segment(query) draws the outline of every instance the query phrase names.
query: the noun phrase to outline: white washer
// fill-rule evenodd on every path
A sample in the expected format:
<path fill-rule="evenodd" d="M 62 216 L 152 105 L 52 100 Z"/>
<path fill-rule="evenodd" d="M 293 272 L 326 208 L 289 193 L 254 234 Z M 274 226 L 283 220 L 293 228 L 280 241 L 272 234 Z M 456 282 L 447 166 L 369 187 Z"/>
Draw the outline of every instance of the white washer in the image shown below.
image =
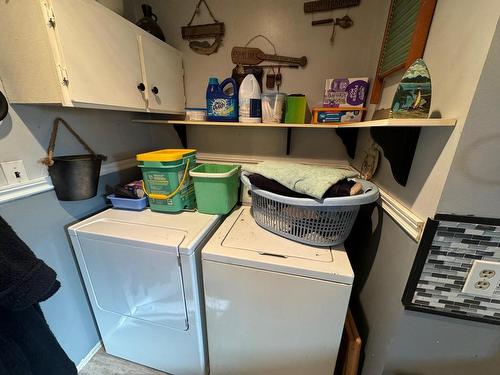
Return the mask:
<path fill-rule="evenodd" d="M 208 370 L 206 350 L 206 338 L 201 278 L 200 250 L 220 221 L 220 217 L 193 212 L 184 212 L 176 214 L 155 213 L 148 210 L 138 212 L 109 209 L 74 225 L 68 229 L 105 349 L 107 353 L 176 375 L 191 375 L 206 374 Z"/>
<path fill-rule="evenodd" d="M 210 368 L 210 375 L 253 375 L 257 374 L 276 375 L 329 375 L 333 374 L 340 342 L 354 275 L 347 256 L 342 246 L 331 248 L 312 247 L 294 242 L 276 235 L 258 226 L 252 217 L 250 207 L 241 207 L 233 212 L 223 223 L 202 250 L 202 261 L 205 297 Z"/>

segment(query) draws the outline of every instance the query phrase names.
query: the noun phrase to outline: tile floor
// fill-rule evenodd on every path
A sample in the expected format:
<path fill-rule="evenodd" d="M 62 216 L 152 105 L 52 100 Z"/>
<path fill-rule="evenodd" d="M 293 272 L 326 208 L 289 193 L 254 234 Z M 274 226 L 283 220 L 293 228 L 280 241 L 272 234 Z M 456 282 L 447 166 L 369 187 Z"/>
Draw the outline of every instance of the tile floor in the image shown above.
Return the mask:
<path fill-rule="evenodd" d="M 88 363 L 79 373 L 79 375 L 168 375 L 167 373 L 163 372 L 139 365 L 129 361 L 106 354 L 103 349 L 100 349 Z"/>

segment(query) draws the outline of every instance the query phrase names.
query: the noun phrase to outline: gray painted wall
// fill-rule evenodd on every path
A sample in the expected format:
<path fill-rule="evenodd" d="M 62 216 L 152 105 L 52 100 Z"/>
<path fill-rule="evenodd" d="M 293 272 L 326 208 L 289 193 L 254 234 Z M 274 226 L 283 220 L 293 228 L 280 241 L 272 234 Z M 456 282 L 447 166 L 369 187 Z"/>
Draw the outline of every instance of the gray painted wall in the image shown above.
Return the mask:
<path fill-rule="evenodd" d="M 498 102 L 500 83 L 500 70 L 498 64 L 500 60 L 500 23 L 499 23 L 477 88 L 451 168 L 439 206 L 439 211 L 443 212 L 491 217 L 500 217 L 500 109 Z"/>
<path fill-rule="evenodd" d="M 466 375 L 477 373 L 490 374 L 498 373 L 500 366 L 500 327 L 492 325 L 405 311 L 400 301 L 418 246 L 404 234 L 390 218 L 384 215 L 378 252 L 366 284 L 361 294 L 361 300 L 368 323 L 369 335 L 365 352 L 366 356 L 363 374 Z M 498 26 L 466 121 L 464 130 L 441 199 L 438 212 L 449 212 L 481 216 L 500 217 L 500 182 L 498 178 L 500 141 L 498 95 L 500 84 L 500 71 L 497 66 L 500 59 L 500 26 Z"/>

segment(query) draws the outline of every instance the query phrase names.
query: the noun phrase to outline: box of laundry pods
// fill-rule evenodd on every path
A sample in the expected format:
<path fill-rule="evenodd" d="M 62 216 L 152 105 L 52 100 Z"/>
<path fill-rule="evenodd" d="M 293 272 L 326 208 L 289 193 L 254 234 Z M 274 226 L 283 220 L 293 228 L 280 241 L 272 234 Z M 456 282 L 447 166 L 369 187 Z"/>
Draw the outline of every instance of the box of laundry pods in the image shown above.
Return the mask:
<path fill-rule="evenodd" d="M 324 107 L 363 107 L 368 93 L 368 77 L 362 78 L 347 78 L 327 79 L 326 81 L 323 104 Z"/>

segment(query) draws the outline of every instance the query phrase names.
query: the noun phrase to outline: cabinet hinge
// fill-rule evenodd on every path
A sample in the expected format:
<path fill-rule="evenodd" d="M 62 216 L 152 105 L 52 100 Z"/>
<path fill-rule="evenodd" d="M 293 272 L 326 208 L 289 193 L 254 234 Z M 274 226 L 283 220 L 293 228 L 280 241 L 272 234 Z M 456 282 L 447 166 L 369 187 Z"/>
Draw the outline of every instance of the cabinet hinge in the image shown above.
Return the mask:
<path fill-rule="evenodd" d="M 46 2 L 44 4 L 46 12 L 47 19 L 47 23 L 49 27 L 55 28 L 56 22 L 54 12 L 51 6 Z"/>
<path fill-rule="evenodd" d="M 67 86 L 69 85 L 69 77 L 66 68 L 60 65 L 58 65 L 60 71 L 61 81 L 62 85 Z"/>

